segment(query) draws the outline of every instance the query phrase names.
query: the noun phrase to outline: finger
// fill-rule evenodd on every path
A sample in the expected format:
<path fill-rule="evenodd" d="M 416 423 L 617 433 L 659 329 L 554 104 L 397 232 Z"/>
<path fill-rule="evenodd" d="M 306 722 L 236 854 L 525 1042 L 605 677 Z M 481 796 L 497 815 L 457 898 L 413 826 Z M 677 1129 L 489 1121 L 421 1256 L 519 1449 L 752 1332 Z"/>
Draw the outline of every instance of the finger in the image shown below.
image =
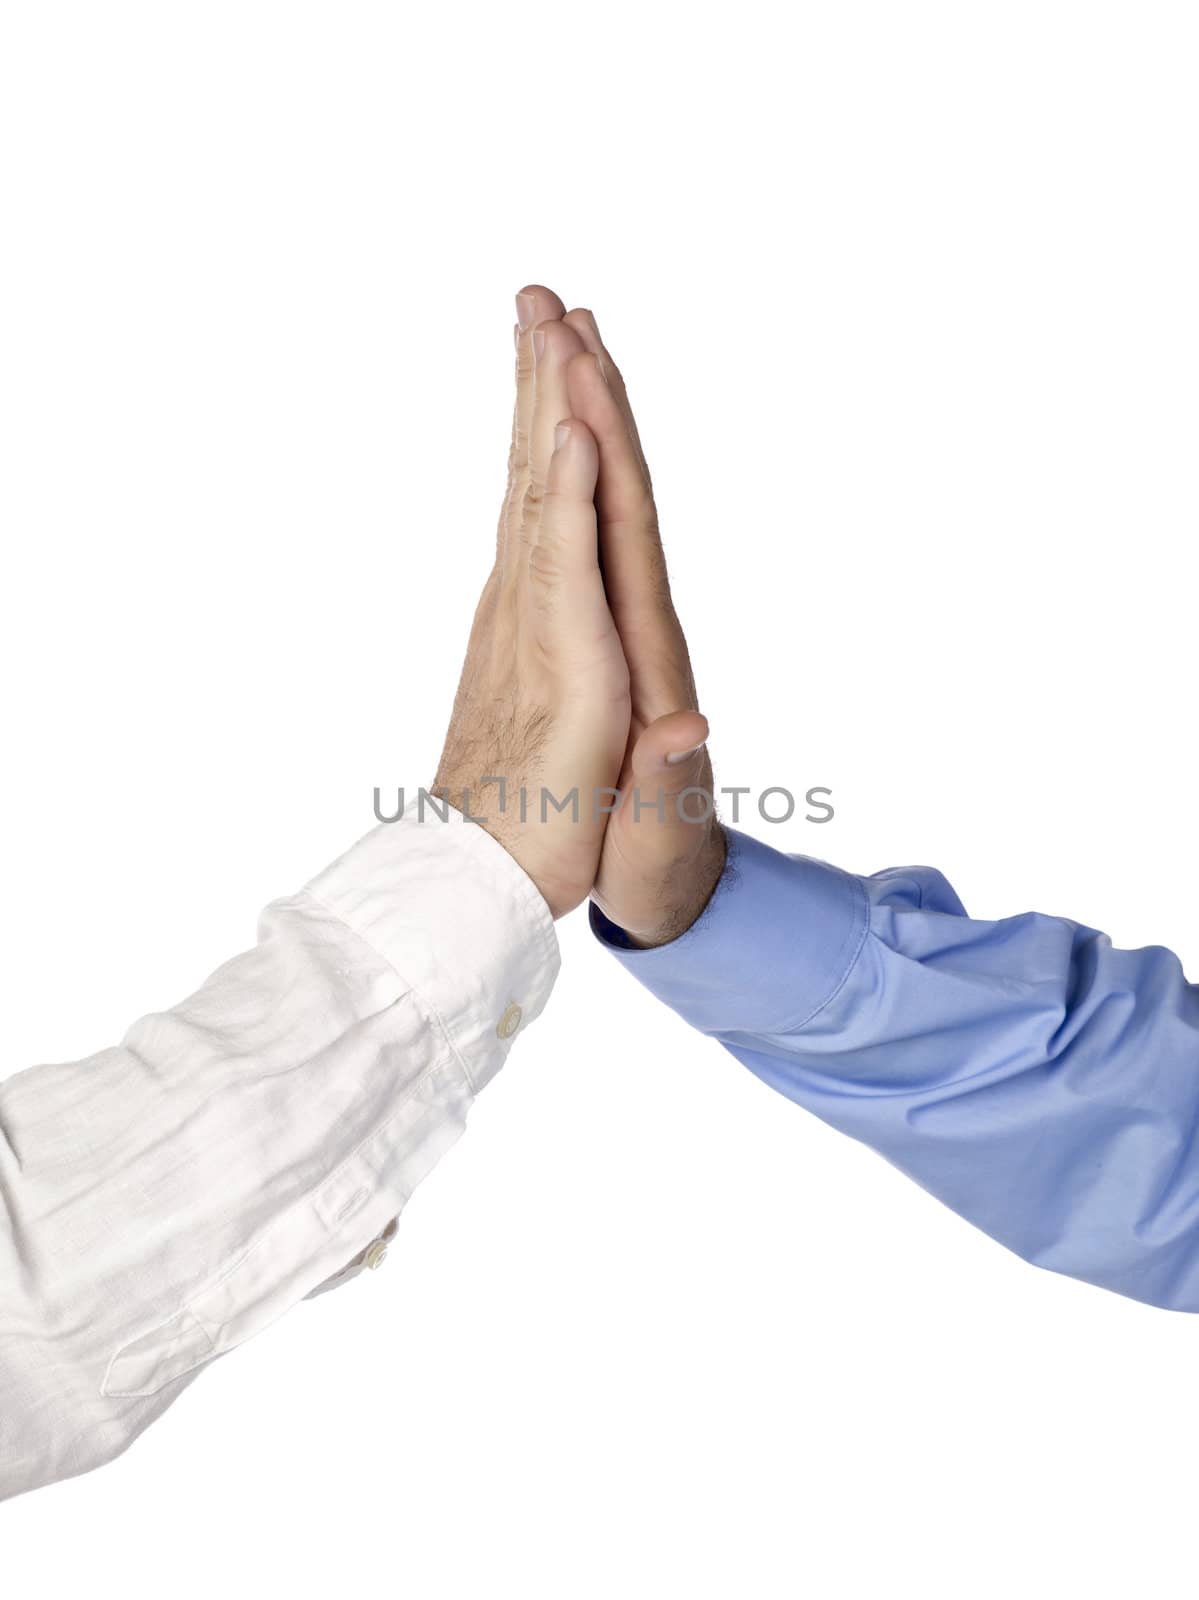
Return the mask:
<path fill-rule="evenodd" d="M 564 304 L 554 291 L 543 285 L 529 283 L 516 293 L 516 305 L 519 329 L 523 332 L 530 330 L 538 321 L 563 318 L 566 309 Z"/>
<path fill-rule="evenodd" d="M 599 538 L 595 521 L 595 475 L 599 469 L 599 452 L 588 428 L 576 418 L 564 418 L 555 431 L 558 439 L 546 470 L 546 485 L 533 541 L 528 548 L 528 578 L 525 596 L 530 604 L 531 633 L 548 647 L 551 660 L 580 662 L 607 659 L 614 649 L 620 651 L 599 568 Z M 620 749 L 606 752 L 620 766 Z"/>
<path fill-rule="evenodd" d="M 558 423 L 570 414 L 566 369 L 569 359 L 583 349 L 579 335 L 556 319 L 538 324 L 531 332 L 534 361 L 533 380 L 533 403 L 528 446 L 528 479 L 523 510 L 529 533 L 535 523 L 554 447 L 554 431 Z"/>
<path fill-rule="evenodd" d="M 671 711 L 695 706 L 695 691 L 685 639 L 673 605 L 652 490 L 619 403 L 594 352 L 574 356 L 568 367 L 568 392 L 571 412 L 587 423 L 599 445 L 600 463 L 597 491 L 602 569 L 609 603 L 619 630 L 632 676 L 635 711 L 639 721 L 648 722 Z"/>
<path fill-rule="evenodd" d="M 599 568 L 597 524 L 594 501 L 599 451 L 589 429 L 575 418 L 564 418 L 557 424 L 535 534 L 528 546 L 529 593 L 540 613 L 552 617 L 566 629 L 562 638 L 572 646 L 612 631 Z"/>
<path fill-rule="evenodd" d="M 540 285 L 526 285 L 515 297 L 517 320 L 514 330 L 516 353 L 516 399 L 514 407 L 512 435 L 512 460 L 518 472 L 527 466 L 529 433 L 534 401 L 534 358 L 532 344 L 533 329 L 539 322 L 560 319 L 565 309 L 562 301 L 552 290 Z"/>
<path fill-rule="evenodd" d="M 585 308 L 574 308 L 563 316 L 562 321 L 580 335 L 586 350 L 596 355 L 604 376 L 614 396 L 627 428 L 632 446 L 648 484 L 650 475 L 624 378 L 603 341 L 593 312 Z"/>
<path fill-rule="evenodd" d="M 621 533 L 621 545 L 633 544 L 642 564 L 642 578 L 648 578 L 652 568 L 655 584 L 665 583 L 665 566 L 651 485 L 618 398 L 607 381 L 599 357 L 593 352 L 584 352 L 571 359 L 566 376 L 571 412 L 585 420 L 600 444 L 600 469 L 597 487 L 597 507 L 602 523 Z M 634 586 L 627 597 L 632 600 L 638 592 Z"/>
<path fill-rule="evenodd" d="M 515 359 L 515 395 L 508 462 L 508 485 L 497 531 L 497 560 L 501 557 L 506 540 L 522 501 L 527 484 L 529 435 L 534 401 L 534 362 L 532 346 L 532 329 L 538 321 L 560 318 L 565 310 L 564 304 L 553 291 L 541 285 L 531 284 L 518 291 L 515 298 L 517 321 L 514 327 Z"/>

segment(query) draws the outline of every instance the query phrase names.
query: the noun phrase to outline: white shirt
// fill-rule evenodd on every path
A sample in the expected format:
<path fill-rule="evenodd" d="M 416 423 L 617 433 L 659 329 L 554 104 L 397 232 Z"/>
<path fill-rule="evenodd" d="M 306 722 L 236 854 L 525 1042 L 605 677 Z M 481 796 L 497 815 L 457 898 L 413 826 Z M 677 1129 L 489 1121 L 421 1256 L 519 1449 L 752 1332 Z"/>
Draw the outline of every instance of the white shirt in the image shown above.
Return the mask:
<path fill-rule="evenodd" d="M 550 910 L 530 879 L 492 836 L 451 808 L 446 822 L 431 811 L 374 829 L 299 892 L 264 909 L 255 946 L 221 966 L 189 1000 L 134 1023 L 121 1043 L 80 1062 L 32 1067 L 0 1084 L 0 1499 L 92 1469 L 122 1452 L 207 1365 L 259 1333 L 296 1304 L 377 1265 L 409 1194 L 461 1133 L 474 1097 L 502 1066 L 513 1039 L 543 1008 L 560 967 Z"/>

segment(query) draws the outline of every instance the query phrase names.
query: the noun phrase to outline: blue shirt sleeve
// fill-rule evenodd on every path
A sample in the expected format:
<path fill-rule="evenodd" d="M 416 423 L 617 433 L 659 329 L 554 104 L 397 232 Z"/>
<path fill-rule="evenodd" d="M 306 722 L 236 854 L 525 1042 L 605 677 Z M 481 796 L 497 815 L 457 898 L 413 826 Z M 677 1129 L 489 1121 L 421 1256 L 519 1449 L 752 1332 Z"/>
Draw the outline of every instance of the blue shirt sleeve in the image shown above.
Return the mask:
<path fill-rule="evenodd" d="M 1187 982 L 1178 959 L 1163 947 L 1117 950 L 1105 934 L 1065 919 L 1032 913 L 991 921 L 972 920 L 941 873 L 926 867 L 898 868 L 862 878 L 805 856 L 785 854 L 728 827 L 728 863 L 711 901 L 693 927 L 667 946 L 638 950 L 591 904 L 592 930 L 626 968 L 695 1027 L 716 1038 L 766 1083 L 844 1133 L 870 1146 L 943 1202 L 1030 1262 L 1163 1307 L 1199 1312 L 1199 988 Z"/>

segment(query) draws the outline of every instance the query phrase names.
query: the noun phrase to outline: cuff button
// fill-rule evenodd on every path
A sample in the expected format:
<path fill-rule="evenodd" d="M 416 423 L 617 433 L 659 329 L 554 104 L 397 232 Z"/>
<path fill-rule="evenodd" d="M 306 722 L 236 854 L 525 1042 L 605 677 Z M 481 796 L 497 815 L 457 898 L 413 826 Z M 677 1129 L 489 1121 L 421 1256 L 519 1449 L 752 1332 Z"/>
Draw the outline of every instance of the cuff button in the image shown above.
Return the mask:
<path fill-rule="evenodd" d="M 522 1011 L 520 1006 L 514 1002 L 508 1005 L 496 1026 L 496 1035 L 502 1039 L 508 1039 L 516 1032 L 520 1025 L 522 1017 Z"/>
<path fill-rule="evenodd" d="M 382 1239 L 377 1239 L 365 1250 L 364 1263 L 369 1270 L 374 1270 L 381 1266 L 387 1255 L 387 1245 Z"/>

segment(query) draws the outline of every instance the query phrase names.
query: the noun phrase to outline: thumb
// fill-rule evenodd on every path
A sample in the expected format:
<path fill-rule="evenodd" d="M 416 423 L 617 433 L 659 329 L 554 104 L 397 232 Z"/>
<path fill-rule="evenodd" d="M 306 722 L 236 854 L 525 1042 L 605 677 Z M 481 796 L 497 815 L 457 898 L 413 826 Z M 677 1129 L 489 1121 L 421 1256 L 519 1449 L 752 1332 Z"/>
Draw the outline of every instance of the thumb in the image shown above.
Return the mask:
<path fill-rule="evenodd" d="M 709 733 L 708 719 L 696 710 L 675 711 L 652 722 L 638 737 L 631 755 L 632 794 L 627 797 L 628 821 L 640 833 L 644 846 L 666 858 L 699 844 L 697 823 L 708 821 L 713 811 L 711 768 L 706 743 Z"/>
<path fill-rule="evenodd" d="M 694 709 L 669 713 L 647 726 L 634 743 L 618 810 L 610 822 L 594 894 L 601 910 L 638 948 L 666 943 L 691 926 L 709 899 L 726 862 L 724 834 L 715 816 L 712 771 L 706 743 L 710 729 L 706 717 Z"/>
<path fill-rule="evenodd" d="M 706 741 L 710 732 L 707 718 L 694 709 L 671 713 L 659 718 L 644 729 L 634 745 L 631 760 L 634 777 L 673 779 L 676 792 L 696 781 L 696 775 L 703 769 L 706 759 Z"/>

